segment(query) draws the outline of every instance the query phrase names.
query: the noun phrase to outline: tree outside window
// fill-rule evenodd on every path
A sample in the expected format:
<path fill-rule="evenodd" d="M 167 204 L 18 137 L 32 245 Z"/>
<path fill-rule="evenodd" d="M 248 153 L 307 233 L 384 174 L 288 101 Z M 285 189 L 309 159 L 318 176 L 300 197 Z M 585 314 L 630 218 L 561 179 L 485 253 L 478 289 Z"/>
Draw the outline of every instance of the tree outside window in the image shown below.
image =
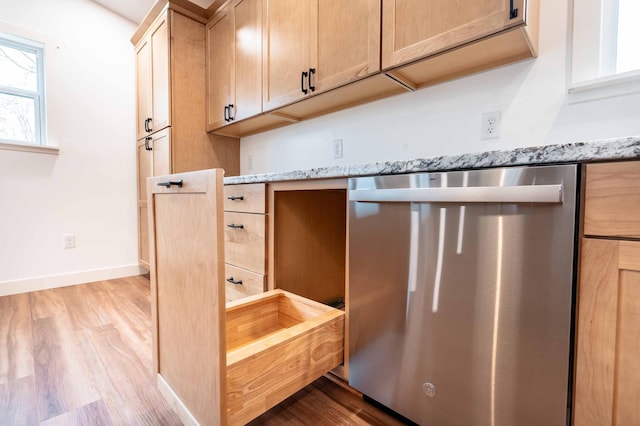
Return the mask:
<path fill-rule="evenodd" d="M 16 37 L 0 33 L 0 142 L 45 145 L 44 84 L 43 47 L 37 43 Z"/>

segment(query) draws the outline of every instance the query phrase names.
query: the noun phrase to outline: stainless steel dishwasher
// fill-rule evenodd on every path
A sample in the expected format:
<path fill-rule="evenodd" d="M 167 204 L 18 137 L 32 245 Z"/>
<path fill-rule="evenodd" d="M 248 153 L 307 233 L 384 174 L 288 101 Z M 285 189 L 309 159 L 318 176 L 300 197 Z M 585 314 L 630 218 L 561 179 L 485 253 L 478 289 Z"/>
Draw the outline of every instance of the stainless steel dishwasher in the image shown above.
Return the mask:
<path fill-rule="evenodd" d="M 407 418 L 422 425 L 489 426 L 565 425 L 569 420 L 572 305 L 575 271 L 576 199 L 577 165 L 565 165 L 355 178 L 349 180 L 349 307 L 350 385 Z"/>

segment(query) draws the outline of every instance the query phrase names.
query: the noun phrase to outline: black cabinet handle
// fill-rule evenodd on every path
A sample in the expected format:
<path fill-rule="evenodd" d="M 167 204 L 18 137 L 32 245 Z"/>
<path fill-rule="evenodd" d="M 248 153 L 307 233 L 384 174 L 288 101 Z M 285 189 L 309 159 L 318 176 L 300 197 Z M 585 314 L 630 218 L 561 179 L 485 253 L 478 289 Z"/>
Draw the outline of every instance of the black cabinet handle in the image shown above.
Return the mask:
<path fill-rule="evenodd" d="M 182 187 L 183 185 L 183 180 L 178 180 L 180 181 L 173 181 L 161 182 L 156 185 L 161 186 L 163 186 L 168 188 L 172 186 L 173 185 L 177 185 L 175 186 Z"/>
<path fill-rule="evenodd" d="M 228 105 L 229 115 L 229 121 L 231 121 L 235 120 L 234 111 L 233 112 L 234 106 L 234 104 L 230 104 Z"/>
<path fill-rule="evenodd" d="M 244 227 L 244 225 L 242 224 L 235 224 L 231 223 L 233 224 L 228 224 L 227 227 L 234 229 L 243 229 Z"/>
<path fill-rule="evenodd" d="M 310 91 L 313 92 L 315 91 L 315 87 L 313 84 L 312 76 L 316 73 L 316 69 L 315 68 L 311 68 L 309 69 L 308 80 L 308 86 Z"/>
<path fill-rule="evenodd" d="M 227 105 L 225 105 L 224 110 L 224 120 L 225 122 L 229 122 L 229 106 Z"/>
<path fill-rule="evenodd" d="M 237 280 L 237 281 L 232 277 L 230 277 L 225 280 L 228 282 L 237 285 L 242 285 L 243 283 L 243 281 L 241 280 Z"/>
<path fill-rule="evenodd" d="M 518 9 L 516 8 L 514 8 L 514 0 L 510 0 L 510 19 L 513 19 L 517 17 L 518 15 Z"/>
<path fill-rule="evenodd" d="M 151 120 L 152 122 L 152 118 L 146 118 L 144 123 L 145 131 L 148 133 L 152 132 L 152 128 L 150 126 Z"/>
<path fill-rule="evenodd" d="M 308 72 L 304 71 L 301 75 L 301 90 L 305 95 L 306 93 L 307 95 L 308 91 L 305 87 L 305 80 L 306 80 L 308 76 Z"/>
<path fill-rule="evenodd" d="M 151 137 L 145 137 L 145 150 L 150 151 L 152 151 L 153 148 L 151 147 L 149 143 L 152 139 Z"/>
<path fill-rule="evenodd" d="M 239 200 L 240 201 L 244 200 L 244 196 L 230 196 L 226 199 L 233 201 Z"/>

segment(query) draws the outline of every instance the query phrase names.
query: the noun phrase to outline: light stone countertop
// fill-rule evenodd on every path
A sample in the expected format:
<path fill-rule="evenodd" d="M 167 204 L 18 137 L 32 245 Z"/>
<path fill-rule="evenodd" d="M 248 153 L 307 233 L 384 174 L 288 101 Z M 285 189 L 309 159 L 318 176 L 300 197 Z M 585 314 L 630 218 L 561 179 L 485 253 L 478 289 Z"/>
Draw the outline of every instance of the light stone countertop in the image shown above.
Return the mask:
<path fill-rule="evenodd" d="M 300 170 L 228 177 L 224 179 L 224 184 L 265 183 L 283 181 L 335 178 L 427 172 L 479 169 L 484 168 L 532 165 L 578 163 L 640 158 L 640 136 L 593 141 L 521 148 L 510 150 L 475 153 L 364 164 L 337 166 Z"/>

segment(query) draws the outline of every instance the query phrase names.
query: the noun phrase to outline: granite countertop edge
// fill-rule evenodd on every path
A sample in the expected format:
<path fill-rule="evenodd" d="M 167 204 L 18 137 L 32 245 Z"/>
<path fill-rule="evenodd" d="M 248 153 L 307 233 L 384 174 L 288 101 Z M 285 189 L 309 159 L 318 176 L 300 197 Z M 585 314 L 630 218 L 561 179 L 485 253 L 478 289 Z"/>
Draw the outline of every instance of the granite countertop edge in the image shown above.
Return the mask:
<path fill-rule="evenodd" d="M 263 183 L 285 181 L 338 178 L 409 173 L 480 169 L 485 168 L 533 165 L 577 163 L 640 158 L 640 136 L 626 137 L 584 142 L 518 148 L 511 150 L 499 150 L 475 153 L 383 162 L 337 166 L 280 172 L 226 177 L 223 183 L 228 184 Z"/>

